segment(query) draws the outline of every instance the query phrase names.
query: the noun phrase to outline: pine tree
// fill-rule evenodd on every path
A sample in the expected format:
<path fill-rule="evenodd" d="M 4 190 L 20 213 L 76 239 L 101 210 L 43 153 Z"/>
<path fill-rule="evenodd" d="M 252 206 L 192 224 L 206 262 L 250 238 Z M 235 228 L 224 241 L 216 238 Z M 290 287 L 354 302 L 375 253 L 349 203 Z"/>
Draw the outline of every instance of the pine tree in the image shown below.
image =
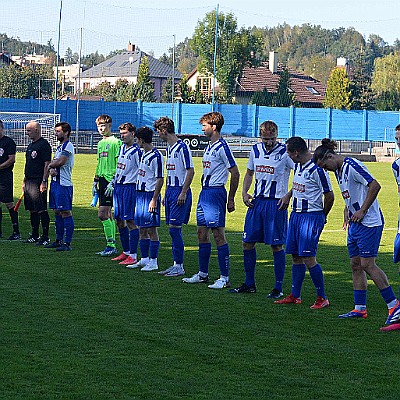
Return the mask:
<path fill-rule="evenodd" d="M 136 99 L 146 102 L 154 102 L 155 98 L 154 94 L 155 92 L 153 83 L 149 76 L 149 63 L 148 58 L 149 57 L 145 56 L 141 58 L 141 62 L 139 68 L 137 82 L 135 86 Z"/>

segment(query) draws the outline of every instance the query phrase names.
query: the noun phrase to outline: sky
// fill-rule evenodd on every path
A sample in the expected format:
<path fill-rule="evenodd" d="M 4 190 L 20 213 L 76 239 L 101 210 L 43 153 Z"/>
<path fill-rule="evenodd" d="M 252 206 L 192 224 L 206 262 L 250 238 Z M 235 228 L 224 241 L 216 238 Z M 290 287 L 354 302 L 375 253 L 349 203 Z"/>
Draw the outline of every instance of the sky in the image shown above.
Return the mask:
<path fill-rule="evenodd" d="M 207 13 L 219 7 L 220 12 L 226 13 L 231 12 L 237 17 L 238 26 L 274 27 L 285 22 L 291 26 L 308 23 L 326 28 L 353 27 L 367 38 L 371 34 L 377 34 L 390 45 L 400 36 L 400 0 L 366 0 L 362 1 L 348 0 L 327 1 L 323 6 L 323 0 L 226 0 L 214 3 L 208 1 L 188 0 L 183 1 L 163 0 L 153 0 L 148 3 L 131 0 L 27 0 L 1 0 L 2 16 L 0 23 L 0 33 L 5 33 L 10 37 L 18 37 L 24 41 L 31 41 L 46 44 L 50 39 L 57 50 L 61 3 L 60 56 L 62 57 L 69 46 L 75 52 L 82 51 L 82 55 L 97 51 L 106 55 L 112 50 L 123 49 L 131 42 L 141 49 L 158 57 L 164 53 L 176 43 L 183 41 L 185 37 L 191 37 L 198 21 L 203 19 Z"/>

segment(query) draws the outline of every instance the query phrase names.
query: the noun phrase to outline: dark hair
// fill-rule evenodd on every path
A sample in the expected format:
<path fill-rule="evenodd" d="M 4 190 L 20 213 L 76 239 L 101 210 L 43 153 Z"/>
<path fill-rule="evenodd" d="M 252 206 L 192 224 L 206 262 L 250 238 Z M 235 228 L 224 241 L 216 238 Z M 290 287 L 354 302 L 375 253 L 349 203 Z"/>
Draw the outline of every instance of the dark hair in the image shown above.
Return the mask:
<path fill-rule="evenodd" d="M 98 116 L 96 119 L 96 123 L 97 125 L 104 124 L 112 123 L 112 118 L 108 115 L 103 114 L 103 115 Z"/>
<path fill-rule="evenodd" d="M 219 112 L 211 112 L 205 114 L 200 118 L 199 122 L 200 124 L 207 123 L 211 125 L 216 125 L 217 131 L 220 132 L 224 124 L 224 119 L 223 115 Z"/>
<path fill-rule="evenodd" d="M 136 134 L 135 133 L 136 138 L 141 139 L 146 143 L 152 143 L 153 133 L 154 133 L 152 129 L 146 126 L 144 126 L 137 129 Z"/>
<path fill-rule="evenodd" d="M 296 137 L 294 137 L 289 138 L 286 142 L 286 147 L 288 151 L 292 152 L 297 151 L 302 154 L 307 152 L 308 150 L 307 144 L 303 138 L 294 136 Z"/>
<path fill-rule="evenodd" d="M 71 133 L 71 129 L 72 131 L 70 124 L 66 122 L 60 122 L 55 125 L 55 129 L 57 127 L 61 127 L 63 132 L 66 133 L 68 133 L 68 137 Z"/>
<path fill-rule="evenodd" d="M 322 160 L 329 154 L 336 154 L 335 151 L 337 147 L 337 142 L 327 138 L 325 138 L 321 141 L 321 145 L 316 148 L 314 152 L 313 159 L 316 164 L 318 160 Z"/>
<path fill-rule="evenodd" d="M 400 124 L 398 124 L 395 129 L 397 131 L 399 131 L 400 129 Z"/>
<path fill-rule="evenodd" d="M 136 128 L 132 123 L 126 122 L 122 124 L 121 124 L 118 129 L 121 130 L 128 130 L 130 132 L 136 133 Z"/>
<path fill-rule="evenodd" d="M 268 133 L 276 133 L 274 134 L 278 135 L 278 127 L 276 123 L 270 120 L 266 121 L 263 121 L 265 122 L 261 123 L 259 131 L 260 131 L 260 135 L 262 133 L 270 132 Z"/>
<path fill-rule="evenodd" d="M 155 124 L 153 125 L 156 130 L 161 131 L 165 130 L 168 133 L 174 134 L 175 133 L 174 122 L 173 120 L 166 116 L 165 117 L 161 117 L 153 123 Z"/>
<path fill-rule="evenodd" d="M 3 128 L 4 128 L 3 122 L 4 121 L 0 120 L 0 127 Z"/>

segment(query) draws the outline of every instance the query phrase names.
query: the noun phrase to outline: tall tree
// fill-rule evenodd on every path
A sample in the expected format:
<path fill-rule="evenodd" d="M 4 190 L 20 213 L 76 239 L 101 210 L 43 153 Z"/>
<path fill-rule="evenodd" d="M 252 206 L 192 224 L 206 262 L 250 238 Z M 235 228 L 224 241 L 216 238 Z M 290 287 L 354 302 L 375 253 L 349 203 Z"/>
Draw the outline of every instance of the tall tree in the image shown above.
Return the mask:
<path fill-rule="evenodd" d="M 336 109 L 350 109 L 352 104 L 351 98 L 351 94 L 350 81 L 345 69 L 336 67 L 332 71 L 329 79 L 327 83 L 327 88 L 324 101 L 323 102 L 324 107 L 328 108 L 328 107 Z"/>
<path fill-rule="evenodd" d="M 247 64 L 253 64 L 257 61 L 254 56 L 261 48 L 261 44 L 260 39 L 252 34 L 250 29 L 242 28 L 238 29 L 236 17 L 231 13 L 224 14 L 219 12 L 218 17 L 218 41 L 216 63 L 216 78 L 219 83 L 222 90 L 229 101 L 234 96 L 237 78 L 238 78 Z M 193 51 L 199 55 L 199 63 L 198 68 L 200 72 L 213 72 L 214 58 L 216 20 L 217 14 L 215 10 L 205 15 L 204 19 L 198 22 L 190 44 Z"/>
<path fill-rule="evenodd" d="M 288 70 L 284 69 L 281 73 L 277 88 L 277 92 L 273 95 L 273 105 L 277 107 L 287 107 L 293 105 L 297 105 L 295 100 L 295 96 L 290 86 L 290 75 Z"/>
<path fill-rule="evenodd" d="M 155 102 L 154 92 L 155 94 L 154 85 L 149 76 L 149 63 L 148 58 L 149 57 L 145 56 L 141 58 L 140 63 L 138 74 L 137 82 L 135 86 L 136 98 L 137 100 L 141 100 L 145 102 Z"/>
<path fill-rule="evenodd" d="M 371 86 L 377 97 L 377 108 L 381 110 L 394 110 L 400 108 L 399 100 L 400 86 L 400 54 L 391 54 L 375 60 Z"/>

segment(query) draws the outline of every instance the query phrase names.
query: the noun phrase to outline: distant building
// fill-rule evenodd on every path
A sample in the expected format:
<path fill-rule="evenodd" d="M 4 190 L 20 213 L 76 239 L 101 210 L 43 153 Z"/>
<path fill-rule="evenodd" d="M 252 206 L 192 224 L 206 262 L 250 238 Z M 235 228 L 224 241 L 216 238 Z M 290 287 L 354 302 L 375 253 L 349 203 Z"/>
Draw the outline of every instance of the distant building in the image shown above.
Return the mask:
<path fill-rule="evenodd" d="M 8 65 L 14 64 L 14 62 L 10 56 L 6 53 L 2 52 L 0 54 L 0 68 L 6 66 L 10 66 Z"/>
<path fill-rule="evenodd" d="M 136 50 L 134 45 L 130 44 L 127 51 L 117 55 L 97 65 L 82 72 L 80 79 L 80 91 L 94 88 L 103 82 L 108 82 L 113 86 L 119 79 L 124 79 L 131 83 L 136 84 L 141 61 L 146 55 L 149 63 L 149 76 L 154 85 L 155 96 L 158 100 L 161 96 L 162 88 L 168 78 L 172 78 L 173 68 L 161 62 L 142 51 Z M 174 69 L 174 74 L 175 82 L 178 83 L 182 79 L 182 74 L 178 71 Z M 78 87 L 78 80 L 75 76 L 75 94 Z"/>
<path fill-rule="evenodd" d="M 67 90 L 68 91 L 74 91 L 75 83 L 75 78 L 78 77 L 80 71 L 82 74 L 82 68 L 79 68 L 79 64 L 70 64 L 72 65 L 60 66 L 58 68 L 58 81 L 61 86 L 61 93 L 65 92 L 68 87 L 71 87 L 72 90 Z M 56 77 L 57 67 L 53 67 L 54 77 Z"/>
<path fill-rule="evenodd" d="M 17 56 L 12 56 L 12 60 L 17 64 L 21 66 L 38 65 L 51 65 L 51 59 L 48 57 L 44 55 L 30 54 L 25 54 L 27 55 Z"/>

